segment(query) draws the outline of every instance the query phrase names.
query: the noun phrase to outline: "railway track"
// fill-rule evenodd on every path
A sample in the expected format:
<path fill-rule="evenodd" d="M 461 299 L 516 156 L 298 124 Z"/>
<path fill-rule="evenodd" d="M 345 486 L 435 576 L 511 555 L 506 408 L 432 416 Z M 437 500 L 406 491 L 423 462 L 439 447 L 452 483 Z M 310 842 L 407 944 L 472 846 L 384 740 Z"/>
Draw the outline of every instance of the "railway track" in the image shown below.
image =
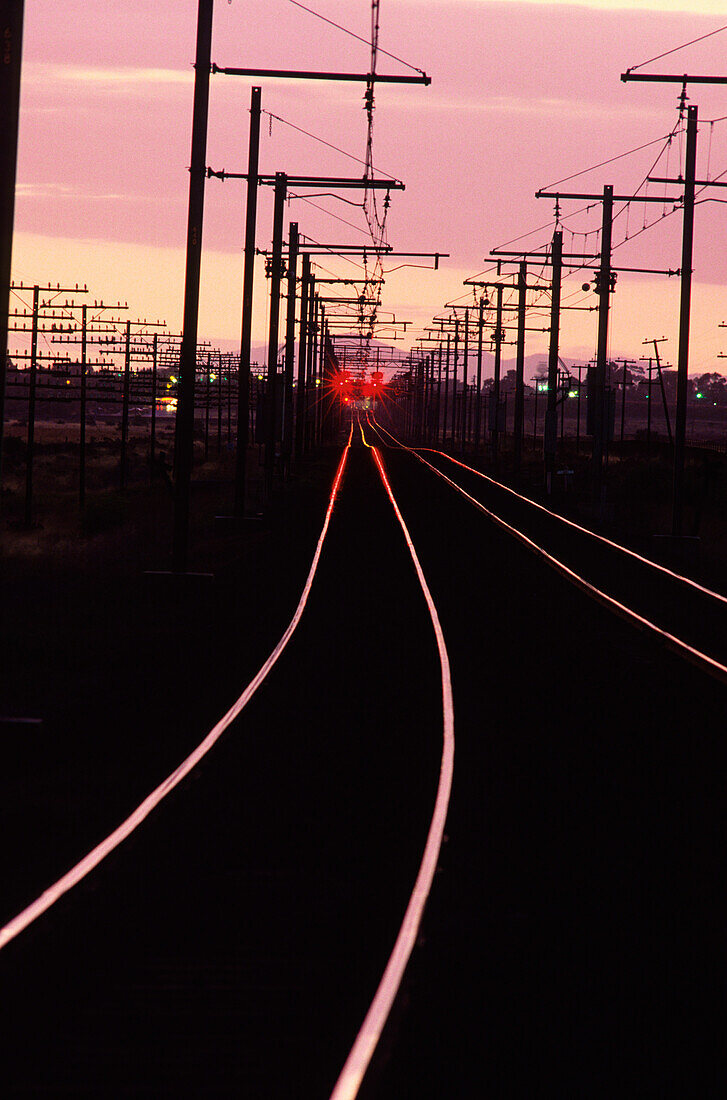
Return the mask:
<path fill-rule="evenodd" d="M 638 629 L 645 630 L 681 656 L 700 665 L 707 672 L 727 683 L 727 597 L 586 527 L 573 522 L 462 461 L 442 451 L 418 448 L 409 452 L 473 505 L 572 583 Z M 390 432 L 374 423 L 370 426 L 383 441 L 408 450 Z"/>
<path fill-rule="evenodd" d="M 32 1067 L 9 1058 L 10 1076 L 18 1090 L 54 1089 L 93 1094 L 110 1082 L 127 1094 L 181 1085 L 179 1074 L 216 1094 L 246 1086 L 260 1095 L 283 1095 L 289 1087 L 291 1066 L 273 1063 L 276 1045 L 299 1050 L 299 1079 L 304 1093 L 355 1097 L 391 1007 L 416 940 L 442 842 L 453 769 L 453 710 L 446 647 L 432 598 L 378 455 L 358 435 L 352 461 L 352 431 L 341 457 L 309 574 L 295 614 L 279 641 L 244 691 L 201 742 L 124 821 L 0 929 L 1 960 L 19 1009 L 13 1027 L 16 1039 L 33 1037 L 37 1058 Z M 235 1017 L 249 1057 L 233 1068 L 241 1039 L 216 1012 L 210 1022 L 188 988 L 196 967 L 222 1001 L 236 993 Z M 277 958 L 251 983 L 263 957 L 282 951 L 275 935 L 262 950 L 263 925 L 294 924 L 295 958 Z M 38 1013 L 81 940 L 82 970 L 58 1001 Z M 282 1019 L 258 1017 L 255 995 L 275 999 L 277 982 L 285 992 Z M 231 751 L 238 736 L 247 743 L 237 750 L 235 779 L 220 776 L 215 757 Z M 229 919 L 236 902 L 242 902 L 245 922 L 258 929 L 249 943 Z M 125 926 L 147 918 L 157 930 L 131 944 Z M 414 667 L 436 672 L 431 692 L 423 696 L 412 674 Z M 336 983 L 340 964 L 351 968 L 346 995 L 320 989 Z M 389 630 L 397 623 L 408 653 L 390 652 Z M 348 507 L 336 507 L 347 468 L 353 464 Z M 149 1040 L 137 1031 L 149 1003 L 156 1004 Z M 153 1035 L 161 1053 L 158 1067 L 140 1057 Z M 259 854 L 246 849 L 246 833 L 269 834 Z M 201 806 L 188 783 L 198 773 L 207 792 Z M 237 808 L 233 786 L 248 779 L 244 810 Z M 408 630 L 420 619 L 426 641 L 408 642 Z M 90 880 L 101 906 L 90 905 L 81 888 Z M 288 742 L 283 760 L 278 744 L 263 752 L 259 739 Z M 420 735 L 436 733 L 423 754 L 431 767 L 423 768 Z M 133 905 L 125 897 L 118 913 L 108 909 L 130 886 Z M 245 820 L 248 828 L 230 835 L 230 818 Z M 372 896 L 380 913 L 361 908 L 363 898 Z M 191 946 L 182 948 L 182 929 L 192 929 Z M 254 699 L 259 711 L 241 728 Z M 182 831 L 186 842 L 176 850 L 174 831 Z M 308 880 L 302 891 L 296 855 Z M 300 994 L 300 973 L 307 968 L 306 989 Z M 396 608 L 394 595 L 408 597 L 404 608 Z M 258 1047 L 271 1046 L 262 1066 Z M 225 931 L 216 943 L 216 919 Z M 333 547 L 325 545 L 333 522 Z M 319 1041 L 322 1024 L 331 1038 Z"/>
<path fill-rule="evenodd" d="M 352 422 L 300 604 L 280 641 L 223 719 L 122 825 L 6 924 L 0 935 L 0 979 L 15 1013 L 5 1035 L 7 1078 L 15 1093 L 166 1094 L 292 1096 L 531 1095 L 534 1081 L 546 1093 L 590 1095 L 604 1086 L 632 1096 L 708 1074 L 724 1082 L 719 1021 L 707 1008 L 722 986 L 726 905 L 722 896 L 725 747 L 722 630 L 725 599 L 563 520 L 440 452 L 412 452 L 375 421 Z M 453 771 L 453 714 L 457 709 L 457 768 Z"/>

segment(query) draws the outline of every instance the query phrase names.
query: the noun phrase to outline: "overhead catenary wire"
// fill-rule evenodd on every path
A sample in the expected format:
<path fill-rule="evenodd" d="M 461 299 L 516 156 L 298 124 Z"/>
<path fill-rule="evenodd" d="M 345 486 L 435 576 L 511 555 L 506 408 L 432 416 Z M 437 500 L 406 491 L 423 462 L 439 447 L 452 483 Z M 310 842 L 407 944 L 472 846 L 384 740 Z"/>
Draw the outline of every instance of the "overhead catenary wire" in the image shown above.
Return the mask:
<path fill-rule="evenodd" d="M 298 7 L 326 23 L 364 44 L 370 46 L 371 42 L 345 27 L 326 17 L 303 4 L 298 0 L 289 0 L 290 3 Z M 379 47 L 379 52 L 388 57 L 404 65 L 414 71 L 424 76 L 424 70 L 420 69 L 394 54 Z"/>
<path fill-rule="evenodd" d="M 653 62 L 664 58 L 707 39 L 723 32 L 727 29 L 727 24 L 716 29 L 673 48 L 628 68 L 626 72 L 631 73 Z"/>
<path fill-rule="evenodd" d="M 271 120 L 275 120 L 289 127 L 351 160 L 357 163 L 365 166 L 367 162 L 363 159 L 356 156 L 339 147 L 334 144 L 278 115 L 263 109 L 262 113 L 268 115 Z M 394 182 L 399 182 L 393 175 L 374 166 L 374 171 L 380 175 L 386 177 Z"/>

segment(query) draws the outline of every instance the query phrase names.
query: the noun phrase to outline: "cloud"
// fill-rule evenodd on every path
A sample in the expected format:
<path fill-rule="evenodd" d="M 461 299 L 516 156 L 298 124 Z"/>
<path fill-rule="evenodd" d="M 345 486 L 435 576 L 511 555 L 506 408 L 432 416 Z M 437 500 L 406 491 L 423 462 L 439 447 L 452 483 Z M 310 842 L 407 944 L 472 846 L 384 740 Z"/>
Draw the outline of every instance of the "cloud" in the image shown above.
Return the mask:
<path fill-rule="evenodd" d="M 24 199 L 37 199 L 59 201 L 65 199 L 72 201 L 92 201 L 139 202 L 152 203 L 158 201 L 156 197 L 149 195 L 136 195 L 112 192 L 99 192 L 79 191 L 77 188 L 52 182 L 28 183 L 19 182 L 16 187 L 16 197 Z"/>
<path fill-rule="evenodd" d="M 193 82 L 194 73 L 191 67 L 188 71 L 156 68 L 130 67 L 106 68 L 77 66 L 72 64 L 30 62 L 23 68 L 23 82 L 31 86 L 43 85 L 47 89 L 49 83 L 79 85 L 94 85 L 106 88 L 119 87 L 126 91 L 142 88 L 148 90 L 149 84 L 155 87 L 168 86 L 179 86 L 190 87 Z"/>

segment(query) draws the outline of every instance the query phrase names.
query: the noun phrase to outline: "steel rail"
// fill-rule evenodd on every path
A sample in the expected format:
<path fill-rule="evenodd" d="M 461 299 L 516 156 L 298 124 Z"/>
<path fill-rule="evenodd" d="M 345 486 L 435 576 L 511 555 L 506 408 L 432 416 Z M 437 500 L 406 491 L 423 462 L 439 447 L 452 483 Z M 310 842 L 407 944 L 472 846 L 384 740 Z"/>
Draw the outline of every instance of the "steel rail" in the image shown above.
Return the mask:
<path fill-rule="evenodd" d="M 439 780 L 435 803 L 423 856 L 412 893 L 392 952 L 375 995 L 331 1095 L 331 1100 L 352 1100 L 356 1097 L 396 997 L 407 965 L 414 947 L 439 858 L 452 785 L 454 754 L 454 714 L 449 659 L 439 617 L 413 543 L 395 498 L 379 450 L 367 444 L 359 416 L 362 440 L 371 451 L 386 491 L 404 535 L 427 605 L 435 634 L 441 667 L 443 721 L 443 746 Z"/>
<path fill-rule="evenodd" d="M 351 444 L 353 428 L 343 451 L 332 486 L 325 518 L 302 594 L 295 612 L 286 630 L 267 659 L 234 704 L 176 769 L 154 789 L 124 821 L 82 859 L 0 930 L 0 950 L 4 947 L 81 881 L 140 826 L 146 818 L 194 768 L 206 755 L 255 694 L 283 653 L 299 623 L 307 603 L 320 558 Z"/>
<path fill-rule="evenodd" d="M 400 443 L 389 431 L 374 422 L 375 426 L 387 434 L 397 446 L 413 455 L 502 529 L 506 531 L 586 594 L 639 629 L 653 633 L 669 648 L 723 683 L 727 683 L 727 666 L 660 627 L 652 621 L 598 588 L 516 528 L 488 508 L 412 448 Z"/>
<path fill-rule="evenodd" d="M 442 451 L 431 448 L 417 448 L 427 453 L 440 454 L 455 464 L 474 474 L 541 512 L 571 528 L 629 557 L 634 560 L 694 589 L 703 595 L 727 605 L 727 596 L 706 587 L 690 578 L 676 572 L 649 558 L 643 556 L 625 546 L 597 533 L 591 529 L 582 526 L 551 510 L 476 469 L 456 459 Z"/>

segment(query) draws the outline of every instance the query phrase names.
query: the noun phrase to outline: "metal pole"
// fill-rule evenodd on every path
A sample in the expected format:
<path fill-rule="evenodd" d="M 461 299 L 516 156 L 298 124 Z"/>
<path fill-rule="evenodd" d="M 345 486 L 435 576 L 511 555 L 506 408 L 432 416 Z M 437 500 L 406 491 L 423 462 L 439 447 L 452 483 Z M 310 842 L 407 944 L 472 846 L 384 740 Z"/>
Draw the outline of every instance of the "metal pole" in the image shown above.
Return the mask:
<path fill-rule="evenodd" d="M 206 462 L 209 455 L 209 429 L 211 398 L 211 353 L 208 352 L 206 365 L 205 406 L 205 433 L 204 456 Z"/>
<path fill-rule="evenodd" d="M 447 344 L 445 374 L 444 399 L 443 418 L 442 441 L 442 445 L 446 446 L 447 432 L 448 406 L 449 386 L 450 362 L 451 340 L 451 334 L 447 332 Z"/>
<path fill-rule="evenodd" d="M 37 367 L 38 318 L 39 314 L 39 286 L 33 286 L 33 303 L 30 368 L 28 412 L 28 421 L 26 467 L 25 524 L 29 528 L 32 524 L 33 469 L 34 459 L 34 443 Z"/>
<path fill-rule="evenodd" d="M 130 374 L 131 353 L 130 346 L 130 321 L 126 321 L 125 349 L 122 400 L 121 446 L 120 465 L 120 489 L 125 490 L 127 481 L 127 449 L 129 418 Z"/>
<path fill-rule="evenodd" d="M 302 259 L 301 298 L 297 390 L 296 397 L 295 438 L 295 464 L 299 467 L 303 457 L 306 414 L 306 370 L 308 327 L 310 264 L 310 257 L 305 253 Z"/>
<path fill-rule="evenodd" d="M 175 456 L 176 474 L 174 508 L 173 566 L 177 573 L 187 569 L 188 551 L 191 476 L 192 472 L 197 343 L 206 157 L 213 0 L 198 0 L 197 30 L 187 238 L 183 330 L 180 352 L 180 383 L 176 425 Z"/>
<path fill-rule="evenodd" d="M 484 311 L 484 300 L 481 299 L 479 305 L 478 330 L 477 367 L 477 390 L 475 404 L 474 453 L 479 454 L 479 449 L 481 418 L 481 396 L 482 374 L 482 349 L 483 333 Z"/>
<path fill-rule="evenodd" d="M 248 161 L 247 198 L 243 285 L 241 347 L 238 386 L 238 411 L 234 513 L 238 517 L 244 516 L 247 449 L 249 444 L 250 385 L 253 285 L 255 256 L 260 122 L 261 112 L 261 88 L 253 87 L 251 93 L 249 149 Z"/>
<path fill-rule="evenodd" d="M 443 344 L 440 340 L 438 348 L 438 370 L 437 389 L 436 406 L 435 439 L 435 445 L 439 446 L 441 442 L 442 430 L 440 418 L 441 406 L 442 382 L 442 366 Z"/>
<path fill-rule="evenodd" d="M 273 245 L 272 252 L 267 377 L 266 395 L 267 409 L 267 419 L 265 437 L 265 494 L 268 502 L 272 491 L 277 431 L 276 398 L 281 277 L 282 273 L 282 246 L 284 207 L 287 193 L 287 176 L 283 173 L 275 173 L 275 194 L 273 228 Z"/>
<path fill-rule="evenodd" d="M 682 535 L 683 500 L 689 347 L 695 195 L 695 178 L 698 112 L 698 106 L 692 105 L 688 109 L 684 188 L 684 204 L 681 274 L 680 322 L 677 373 L 677 397 L 675 422 L 672 527 L 672 535 Z"/>
<path fill-rule="evenodd" d="M 150 434 L 150 468 L 151 472 L 150 476 L 153 480 L 156 452 L 156 412 L 157 390 L 158 352 L 158 334 L 154 332 L 153 341 L 152 368 L 151 389 L 151 411 Z"/>
<path fill-rule="evenodd" d="M 227 427 L 226 438 L 228 449 L 231 442 L 231 419 L 232 397 L 232 387 L 231 383 L 232 375 L 232 364 L 231 359 L 228 355 L 226 359 L 227 370 L 226 379 L 227 420 Z"/>
<path fill-rule="evenodd" d="M 223 388 L 222 361 L 221 353 L 218 353 L 217 391 L 217 447 L 218 457 L 221 452 L 222 442 Z"/>
<path fill-rule="evenodd" d="M 313 447 L 313 427 L 315 420 L 318 397 L 315 384 L 315 364 L 317 300 L 315 290 L 316 277 L 311 274 L 309 288 L 309 303 L 307 343 L 306 355 L 307 359 L 306 366 L 306 416 L 304 430 L 304 448 L 307 453 Z"/>
<path fill-rule="evenodd" d="M 549 494 L 552 490 L 552 476 L 555 464 L 557 445 L 557 390 L 559 343 L 559 331 L 562 272 L 562 231 L 556 230 L 553 235 L 551 257 L 552 263 L 551 311 L 546 414 L 544 430 L 544 462 L 546 489 Z"/>
<path fill-rule="evenodd" d="M 491 423 L 492 458 L 494 467 L 497 468 L 499 444 L 499 423 L 500 391 L 501 359 L 501 349 L 503 333 L 502 324 L 503 302 L 503 285 L 498 285 L 496 289 L 496 320 L 495 353 L 492 399 L 494 403 L 494 418 Z"/>
<path fill-rule="evenodd" d="M 515 472 L 519 472 L 521 463 L 524 411 L 524 371 L 527 276 L 527 266 L 525 261 L 520 261 L 518 277 L 518 312 L 516 365 L 513 451 Z"/>
<path fill-rule="evenodd" d="M 87 355 L 87 306 L 85 303 L 82 308 L 81 343 L 80 380 L 80 416 L 79 439 L 79 504 L 82 509 L 85 503 L 86 477 L 86 377 Z"/>
<path fill-rule="evenodd" d="M 0 481 L 5 412 L 10 286 L 17 156 L 24 4 L 23 0 L 0 0 L 0 28 L 2 56 L 0 67 L 0 115 L 3 120 L 3 135 L 0 144 Z"/>
<path fill-rule="evenodd" d="M 325 317 L 325 308 L 321 302 L 320 309 L 320 322 L 321 332 L 319 350 L 319 376 L 321 380 L 321 389 L 324 394 L 326 390 L 326 342 L 329 337 L 329 331 L 326 324 Z M 319 420 L 319 431 L 318 442 L 319 446 L 325 441 L 324 422 L 325 407 L 321 404 L 321 412 Z"/>
<path fill-rule="evenodd" d="M 658 340 L 653 340 L 654 345 L 657 371 L 660 387 L 668 437 L 670 446 L 673 446 L 674 442 L 669 413 L 668 403 L 663 378 L 659 354 L 658 353 Z"/>
<path fill-rule="evenodd" d="M 456 437 L 458 424 L 457 385 L 458 378 L 457 374 L 459 341 L 459 318 L 455 315 L 454 328 L 453 365 L 453 382 L 452 405 L 452 434 L 451 439 L 452 447 L 454 448 Z"/>
<path fill-rule="evenodd" d="M 285 356 L 285 391 L 283 448 L 284 464 L 287 471 L 289 466 L 293 445 L 293 390 L 294 368 L 297 276 L 298 244 L 298 223 L 291 223 L 289 227 L 287 302 Z"/>
<path fill-rule="evenodd" d="M 601 502 L 603 491 L 603 464 L 606 430 L 605 390 L 607 359 L 608 331 L 611 285 L 611 250 L 612 228 L 613 190 L 612 185 L 605 185 L 603 191 L 601 250 L 601 260 L 599 272 L 598 341 L 595 374 L 595 386 L 592 393 L 593 407 L 591 414 L 593 431 L 592 469 L 593 479 L 593 497 L 596 502 Z"/>
<path fill-rule="evenodd" d="M 469 308 L 467 307 L 464 314 L 465 320 L 465 326 L 463 350 L 463 383 L 461 417 L 461 452 L 464 456 L 467 430 L 467 390 L 469 347 Z"/>

